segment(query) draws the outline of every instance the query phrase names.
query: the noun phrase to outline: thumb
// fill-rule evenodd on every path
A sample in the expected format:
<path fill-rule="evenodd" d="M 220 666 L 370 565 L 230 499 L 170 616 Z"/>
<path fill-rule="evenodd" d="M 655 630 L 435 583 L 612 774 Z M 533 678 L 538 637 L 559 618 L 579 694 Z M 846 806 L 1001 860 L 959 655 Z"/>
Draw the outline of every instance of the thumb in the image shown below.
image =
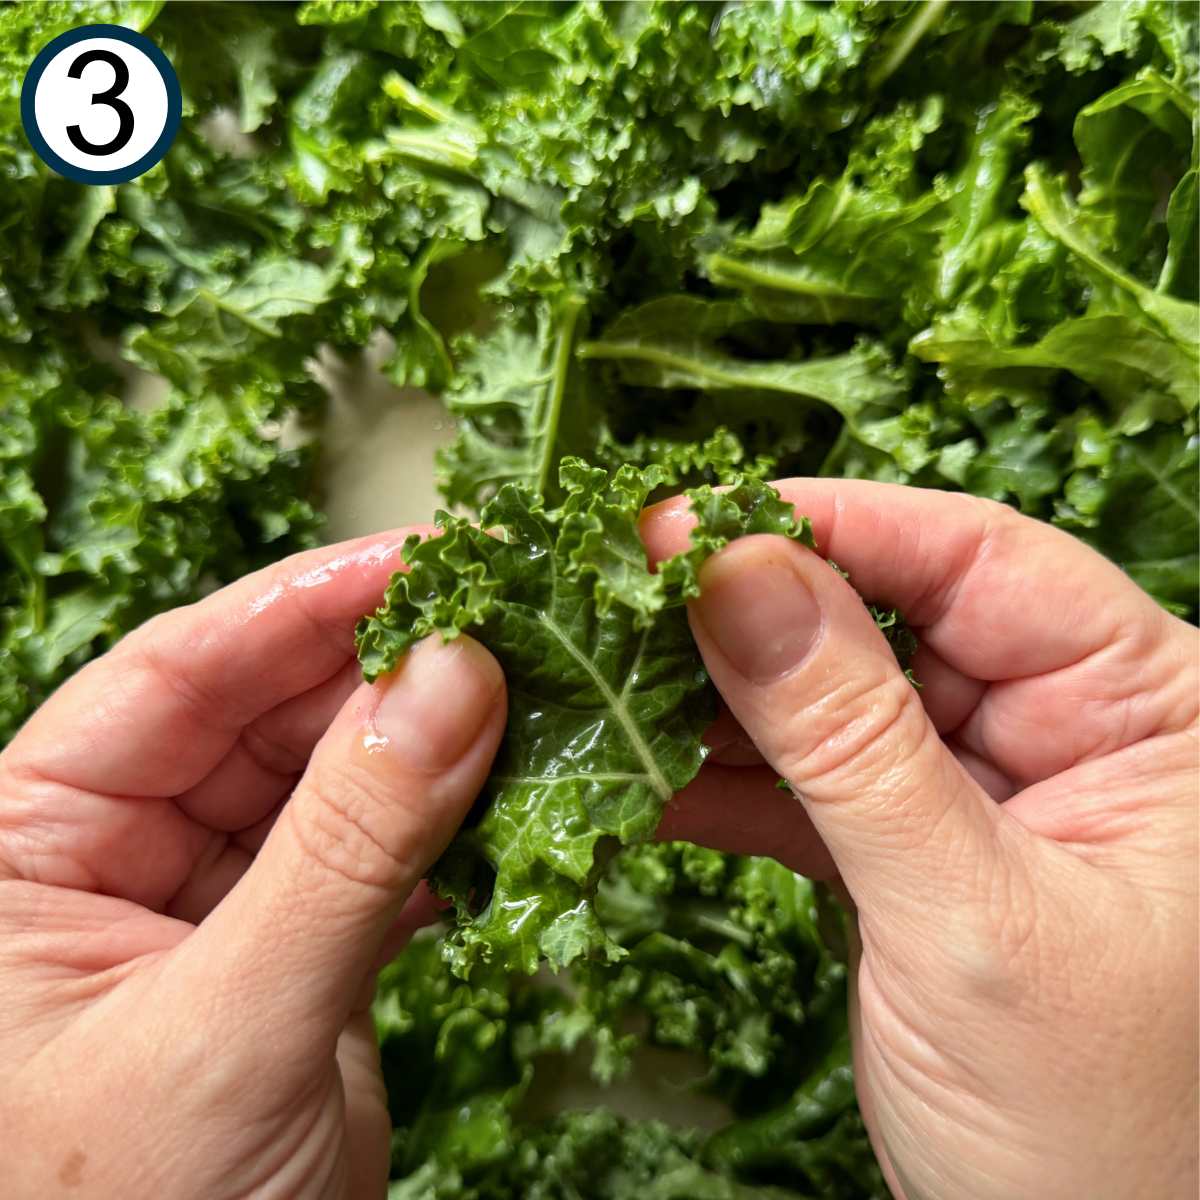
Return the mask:
<path fill-rule="evenodd" d="M 271 1009 L 258 1014 L 278 1038 L 282 1008 L 297 1038 L 336 1037 L 356 1002 L 388 932 L 421 877 L 445 847 L 481 789 L 504 728 L 506 709 L 503 675 L 497 661 L 480 645 L 464 635 L 448 645 L 435 636 L 413 648 L 390 677 L 359 688 L 348 700 L 315 748 L 307 769 L 249 870 L 184 946 L 211 974 L 213 962 L 232 984 L 232 994 L 270 995 L 267 1005 L 242 1004 L 244 1009 Z"/>
<path fill-rule="evenodd" d="M 882 901 L 889 912 L 949 899 L 956 888 L 977 888 L 995 841 L 998 809 L 941 742 L 918 697 L 858 594 L 815 553 L 780 537 L 756 536 L 738 540 L 705 563 L 700 572 L 701 596 L 689 606 L 693 633 L 718 690 L 763 757 L 791 784 L 833 857 L 849 891 L 868 919 Z"/>

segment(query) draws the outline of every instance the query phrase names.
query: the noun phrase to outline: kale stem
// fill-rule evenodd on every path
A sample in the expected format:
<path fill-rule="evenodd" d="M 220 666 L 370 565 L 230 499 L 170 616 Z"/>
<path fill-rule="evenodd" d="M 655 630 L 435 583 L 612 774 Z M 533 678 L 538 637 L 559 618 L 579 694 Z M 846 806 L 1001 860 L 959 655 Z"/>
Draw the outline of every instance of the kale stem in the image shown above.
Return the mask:
<path fill-rule="evenodd" d="M 561 318 L 562 322 L 555 348 L 552 370 L 552 379 L 546 411 L 536 426 L 542 433 L 542 447 L 535 485 L 538 492 L 544 496 L 553 460 L 561 412 L 572 356 L 575 326 L 584 303 L 580 297 L 571 294 L 563 303 Z"/>
<path fill-rule="evenodd" d="M 947 5 L 947 0 L 926 0 L 903 31 L 899 40 L 885 60 L 870 78 L 869 85 L 872 90 L 879 88 L 903 63 L 919 42 L 932 27 L 938 23 Z"/>
<path fill-rule="evenodd" d="M 419 89 L 399 73 L 391 73 L 383 80 L 382 87 L 385 94 L 402 105 L 437 123 L 457 126 L 473 135 L 479 132 L 475 123 L 452 108 L 439 102 Z"/>

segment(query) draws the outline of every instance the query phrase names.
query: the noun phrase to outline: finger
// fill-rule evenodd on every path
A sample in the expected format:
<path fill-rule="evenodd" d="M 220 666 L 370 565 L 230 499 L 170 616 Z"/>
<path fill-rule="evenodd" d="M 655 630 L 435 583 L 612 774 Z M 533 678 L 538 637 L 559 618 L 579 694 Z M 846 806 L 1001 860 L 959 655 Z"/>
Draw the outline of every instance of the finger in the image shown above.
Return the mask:
<path fill-rule="evenodd" d="M 120 896 L 188 920 L 200 920 L 241 876 L 258 846 L 247 844 L 247 834 L 265 837 L 266 819 L 292 790 L 314 744 L 362 677 L 355 663 L 350 663 L 329 681 L 273 709 L 257 721 L 204 780 L 177 799 L 122 796 L 73 788 L 52 780 L 17 774 L 4 781 L 5 811 L 0 818 L 0 871 L 42 882 Z"/>
<path fill-rule="evenodd" d="M 732 767 L 706 764 L 699 774 L 668 804 L 655 836 L 659 841 L 685 841 L 732 853 L 773 857 L 791 870 L 815 879 L 826 880 L 837 874 L 833 860 L 793 792 L 778 788 L 779 773 L 768 767 Z"/>
<path fill-rule="evenodd" d="M 161 907 L 165 914 L 197 924 L 209 914 L 242 877 L 268 836 L 283 806 L 281 801 L 251 827 L 231 834 L 209 832 L 209 842 L 197 859 L 186 879 L 165 902 L 160 901 L 150 907 Z"/>
<path fill-rule="evenodd" d="M 344 1195 L 352 1197 L 373 1197 L 386 1195 L 390 1161 L 391 1124 L 374 1023 L 369 1010 L 352 1014 L 338 1041 L 337 1059 L 345 1093 L 347 1182 Z"/>
<path fill-rule="evenodd" d="M 775 483 L 782 497 L 810 519 L 819 549 L 848 573 L 857 591 L 874 603 L 897 608 L 946 663 L 972 678 L 988 681 L 1015 678 L 1060 669 L 1107 645 L 1129 624 L 1160 626 L 1161 610 L 1114 565 L 1069 534 L 1020 515 L 1004 505 L 971 496 L 869 481 L 795 478 Z M 642 519 L 642 535 L 655 562 L 686 549 L 694 520 L 682 496 L 648 509 Z M 1030 605 L 1030 581 L 1036 581 L 1038 604 Z"/>
<path fill-rule="evenodd" d="M 71 975 L 102 975 L 135 959 L 177 947 L 192 931 L 189 925 L 155 913 L 126 900 L 15 880 L 3 884 L 0 914 L 0 1029 L 19 1029 L 30 1011 L 45 1007 L 47 996 L 10 968 L 35 964 L 44 970 L 48 990 L 58 988 L 53 1003 L 67 1005 L 73 1000 L 82 1008 L 95 1001 L 95 991 L 81 991 L 70 997 L 61 985 Z"/>
<path fill-rule="evenodd" d="M 300 695 L 283 702 L 245 727 L 234 746 L 203 780 L 176 798 L 177 806 L 191 818 L 213 830 L 235 832 L 255 824 L 291 792 L 320 737 L 361 682 L 361 668 L 352 660 L 326 681 Z"/>
<path fill-rule="evenodd" d="M 286 1024 L 299 1046 L 309 1039 L 334 1038 L 343 1025 L 364 978 L 418 880 L 445 846 L 481 788 L 505 724 L 504 682 L 498 664 L 482 647 L 464 636 L 447 645 L 430 638 L 410 653 L 390 679 L 358 689 L 317 746 L 305 775 L 281 813 L 253 865 L 187 944 L 187 984 L 194 987 L 203 972 L 220 974 L 234 994 L 247 985 L 261 991 L 266 980 L 275 994 L 268 1003 L 239 1000 L 231 1008 L 231 1018 L 271 1038 Z"/>
<path fill-rule="evenodd" d="M 117 896 L 151 908 L 159 908 L 180 886 L 210 845 L 212 834 L 185 816 L 170 799 L 149 799 L 82 791 L 11 769 L 6 753 L 0 760 L 0 878 L 23 878 L 37 883 Z"/>
<path fill-rule="evenodd" d="M 209 915 L 245 874 L 268 835 L 282 804 L 250 829 L 231 835 L 213 834 L 212 846 L 185 883 L 162 909 L 166 915 L 198 924 Z M 387 936 L 384 946 L 391 951 L 376 965 L 381 966 L 399 953 L 417 930 L 438 920 L 446 905 L 422 882 L 412 894 Z"/>
<path fill-rule="evenodd" d="M 958 728 L 976 708 L 985 694 L 987 685 L 965 676 L 947 664 L 926 645 L 919 645 L 911 661 L 913 674 L 920 687 L 920 698 L 936 729 L 944 735 Z M 762 763 L 762 758 L 751 740 L 726 707 L 722 707 L 717 717 L 704 735 L 704 742 L 711 749 L 707 762 L 719 762 L 734 766 Z"/>
<path fill-rule="evenodd" d="M 984 699 L 987 691 L 987 684 L 965 675 L 947 663 L 926 644 L 920 644 L 913 656 L 911 666 L 914 677 L 920 686 L 920 697 L 931 721 L 940 734 L 945 735 L 959 728 Z"/>
<path fill-rule="evenodd" d="M 230 835 L 213 832 L 208 846 L 183 884 L 162 908 L 166 915 L 198 924 L 210 913 L 241 879 L 253 861 L 254 854 Z"/>
<path fill-rule="evenodd" d="M 1109 645 L 1058 670 L 1033 678 L 995 682 L 954 733 L 956 741 L 985 761 L 992 762 L 1021 788 L 1046 780 L 1080 764 L 1105 758 L 1110 754 L 1157 737 L 1185 732 L 1198 719 L 1200 688 L 1200 641 L 1195 630 L 1162 612 L 1165 636 L 1131 622 Z"/>
<path fill-rule="evenodd" d="M 133 796 L 175 795 L 197 784 L 231 750 L 244 727 L 282 702 L 324 682 L 353 657 L 355 620 L 376 605 L 392 573 L 401 567 L 403 542 L 414 529 L 405 529 L 299 554 L 236 582 L 197 603 L 156 617 L 75 675 L 30 720 L 6 751 L 16 770 L 77 788 Z"/>
<path fill-rule="evenodd" d="M 945 742 L 949 750 L 968 773 L 993 801 L 1006 803 L 1018 790 L 1011 780 L 992 763 L 960 745 L 952 738 Z"/>
<path fill-rule="evenodd" d="M 959 762 L 993 800 L 1004 801 L 1013 795 L 1015 787 L 1006 775 L 990 761 L 959 743 L 954 734 L 986 698 L 987 685 L 965 676 L 947 664 L 926 645 L 919 645 L 911 661 L 912 673 L 920 686 L 920 699 L 932 724 Z"/>
<path fill-rule="evenodd" d="M 783 538 L 758 536 L 739 540 L 706 562 L 700 572 L 701 596 L 689 606 L 693 632 L 713 680 L 727 704 L 767 760 L 795 788 L 856 903 L 867 912 L 898 911 L 975 893 L 994 849 L 999 810 L 940 741 L 917 696 L 856 592 L 815 554 Z"/>
<path fill-rule="evenodd" d="M 704 734 L 703 741 L 710 751 L 706 762 L 734 766 L 762 765 L 763 760 L 753 743 L 726 707 L 722 706 L 718 716 Z"/>
<path fill-rule="evenodd" d="M 1196 775 L 1200 754 L 1200 733 L 1194 728 L 1183 734 L 1150 740 L 1077 768 L 1020 792 L 1005 806 L 1011 817 L 1036 834 L 1069 849 L 1075 855 L 1106 872 L 1119 873 L 1134 883 L 1138 892 L 1155 896 L 1155 907 L 1162 912 L 1170 905 L 1186 905 L 1194 922 L 1196 906 Z M 1192 887 L 1180 889 L 1181 869 Z"/>

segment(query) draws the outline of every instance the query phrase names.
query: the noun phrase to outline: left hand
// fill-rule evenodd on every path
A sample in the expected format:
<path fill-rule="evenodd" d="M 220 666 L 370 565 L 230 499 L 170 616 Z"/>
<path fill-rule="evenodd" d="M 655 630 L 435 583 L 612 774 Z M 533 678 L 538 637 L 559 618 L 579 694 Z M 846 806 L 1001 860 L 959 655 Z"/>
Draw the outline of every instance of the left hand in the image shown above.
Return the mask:
<path fill-rule="evenodd" d="M 323 1198 L 382 1197 L 386 1190 L 390 1126 L 369 1009 L 375 974 L 419 921 L 423 892 L 405 907 L 422 875 L 449 840 L 483 783 L 505 723 L 505 686 L 496 660 L 469 638 L 421 643 L 389 679 L 362 684 L 352 644 L 355 619 L 374 605 L 401 559 L 404 530 L 299 555 L 142 627 L 70 680 L 40 709 L 0 757 L 0 1135 L 5 1200 L 69 1197 Z"/>

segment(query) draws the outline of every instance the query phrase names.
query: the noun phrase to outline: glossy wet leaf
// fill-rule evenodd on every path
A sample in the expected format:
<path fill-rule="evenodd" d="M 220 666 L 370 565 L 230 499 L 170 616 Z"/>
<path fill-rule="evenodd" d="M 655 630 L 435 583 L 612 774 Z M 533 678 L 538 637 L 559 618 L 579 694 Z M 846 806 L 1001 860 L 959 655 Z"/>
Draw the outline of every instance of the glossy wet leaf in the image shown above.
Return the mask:
<path fill-rule="evenodd" d="M 455 839 L 434 871 L 435 886 L 455 904 L 460 920 L 447 949 L 456 970 L 466 974 L 477 960 L 531 973 L 542 959 L 561 968 L 583 955 L 618 956 L 620 951 L 596 916 L 591 900 L 600 871 L 614 848 L 650 839 L 666 804 L 697 772 L 705 755 L 700 735 L 715 714 L 715 699 L 692 640 L 681 601 L 697 593 L 696 570 L 704 557 L 745 532 L 774 532 L 812 542 L 809 530 L 763 483 L 749 480 L 722 494 L 700 488 L 692 495 L 699 523 L 690 552 L 651 571 L 636 526 L 646 495 L 666 477 L 663 469 L 622 467 L 613 476 L 568 459 L 562 468 L 563 505 L 550 510 L 529 490 L 507 483 L 483 510 L 481 526 L 442 513 L 440 536 L 406 545 L 407 572 L 395 575 L 383 608 L 359 626 L 359 653 L 368 679 L 390 669 L 408 646 L 423 635 L 469 633 L 493 651 L 504 669 L 510 698 L 507 732 L 473 820 Z"/>

